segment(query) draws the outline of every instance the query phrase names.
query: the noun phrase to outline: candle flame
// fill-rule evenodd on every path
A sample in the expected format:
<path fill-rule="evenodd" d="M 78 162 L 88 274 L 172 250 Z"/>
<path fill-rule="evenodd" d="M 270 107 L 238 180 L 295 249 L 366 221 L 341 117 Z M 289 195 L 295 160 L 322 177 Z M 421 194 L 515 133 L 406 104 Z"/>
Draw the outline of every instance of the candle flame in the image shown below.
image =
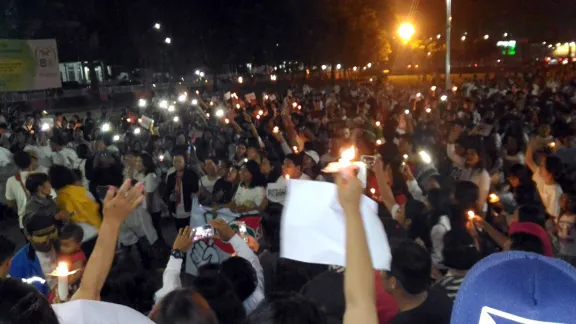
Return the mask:
<path fill-rule="evenodd" d="M 289 175 L 285 175 L 286 180 L 289 180 L 290 178 L 290 176 Z"/>
<path fill-rule="evenodd" d="M 229 124 L 229 120 L 227 117 L 225 120 L 226 125 L 227 124 Z"/>
<path fill-rule="evenodd" d="M 381 125 L 381 122 L 380 121 L 376 121 L 375 125 L 378 127 L 382 126 Z"/>
<path fill-rule="evenodd" d="M 259 110 L 258 115 L 263 115 L 264 114 L 263 110 Z"/>
<path fill-rule="evenodd" d="M 469 220 L 473 220 L 475 216 L 475 212 L 473 210 L 469 210 L 467 213 L 467 215 L 469 219 Z"/>
<path fill-rule="evenodd" d="M 382 142 L 379 138 L 376 142 L 377 145 L 382 145 Z"/>
<path fill-rule="evenodd" d="M 495 194 L 493 193 L 489 195 L 489 199 L 490 203 L 496 203 L 500 200 L 498 196 Z"/>
<path fill-rule="evenodd" d="M 370 191 L 373 195 L 374 194 L 376 193 L 376 189 L 375 188 L 371 188 Z"/>
<path fill-rule="evenodd" d="M 341 154 L 341 157 L 340 162 L 343 163 L 350 163 L 354 158 L 356 154 L 354 145 L 348 149 L 344 150 Z"/>
<path fill-rule="evenodd" d="M 68 264 L 65 262 L 59 262 L 57 267 L 54 272 L 55 276 L 67 276 L 69 275 L 69 271 Z"/>

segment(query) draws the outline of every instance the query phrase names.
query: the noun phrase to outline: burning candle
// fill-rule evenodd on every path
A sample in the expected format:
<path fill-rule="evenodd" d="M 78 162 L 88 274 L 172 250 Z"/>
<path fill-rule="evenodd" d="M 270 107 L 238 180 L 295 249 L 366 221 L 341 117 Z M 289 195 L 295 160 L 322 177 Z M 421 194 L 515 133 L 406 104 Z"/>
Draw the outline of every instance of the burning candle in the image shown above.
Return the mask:
<path fill-rule="evenodd" d="M 403 157 L 404 160 L 407 160 L 409 158 L 408 154 L 404 154 Z"/>
<path fill-rule="evenodd" d="M 298 147 L 297 146 L 293 146 L 293 151 L 296 153 L 298 153 Z"/>
<path fill-rule="evenodd" d="M 295 102 L 292 104 L 293 108 L 295 108 L 299 105 Z"/>
<path fill-rule="evenodd" d="M 489 195 L 489 202 L 491 203 L 495 203 L 499 202 L 500 198 L 495 194 L 493 193 Z"/>
<path fill-rule="evenodd" d="M 382 140 L 378 139 L 376 142 L 376 144 L 379 145 L 377 146 L 382 145 Z"/>
<path fill-rule="evenodd" d="M 376 127 L 380 127 L 381 126 L 381 122 L 380 121 L 376 121 L 375 124 Z"/>
<path fill-rule="evenodd" d="M 259 110 L 258 112 L 258 116 L 259 114 L 260 116 L 264 114 L 263 110 Z"/>
<path fill-rule="evenodd" d="M 230 122 L 228 118 L 226 118 L 225 121 L 226 124 L 230 124 L 228 123 Z"/>
<path fill-rule="evenodd" d="M 473 220 L 475 216 L 475 212 L 473 210 L 469 210 L 467 213 L 468 218 L 471 222 Z"/>
<path fill-rule="evenodd" d="M 69 271 L 68 264 L 65 262 L 59 262 L 57 267 L 52 273 L 48 274 L 49 276 L 58 277 L 58 296 L 61 302 L 67 301 L 69 292 L 68 280 L 68 276 L 69 276 L 77 272 L 77 270 Z"/>
<path fill-rule="evenodd" d="M 236 104 L 236 108 L 239 109 L 240 109 L 241 105 L 240 107 L 240 104 Z"/>
<path fill-rule="evenodd" d="M 275 126 L 273 129 L 273 133 L 278 133 L 279 131 L 279 127 Z"/>
<path fill-rule="evenodd" d="M 375 188 L 371 188 L 370 190 L 371 194 L 375 195 L 374 194 L 376 193 L 376 189 Z"/>
<path fill-rule="evenodd" d="M 322 171 L 326 173 L 344 173 L 344 176 L 353 176 L 353 173 L 350 167 L 354 167 L 357 171 L 357 177 L 361 180 L 364 189 L 366 186 L 366 163 L 359 161 L 353 161 L 356 155 L 356 151 L 354 146 L 353 146 L 341 152 L 341 158 L 336 162 L 332 162 L 327 165 Z"/>
<path fill-rule="evenodd" d="M 288 180 L 290 180 L 290 176 L 289 175 L 285 175 L 285 179 Z"/>

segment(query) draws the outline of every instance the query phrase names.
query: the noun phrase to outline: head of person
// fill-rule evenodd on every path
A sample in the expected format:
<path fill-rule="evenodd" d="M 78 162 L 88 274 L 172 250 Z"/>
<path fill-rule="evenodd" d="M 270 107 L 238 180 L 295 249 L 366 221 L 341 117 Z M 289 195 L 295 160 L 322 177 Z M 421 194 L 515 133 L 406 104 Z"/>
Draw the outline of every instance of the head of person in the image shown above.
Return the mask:
<path fill-rule="evenodd" d="M 431 260 L 430 255 L 423 247 L 411 240 L 405 240 L 397 242 L 392 249 L 392 259 L 390 271 L 384 271 L 381 276 L 384 289 L 392 296 L 411 296 L 420 294 L 424 292 L 428 289 L 430 281 L 431 265 Z"/>
<path fill-rule="evenodd" d="M 57 191 L 67 186 L 76 184 L 76 177 L 72 171 L 68 168 L 64 166 L 58 165 L 53 165 L 49 170 L 49 178 L 53 188 Z"/>
<path fill-rule="evenodd" d="M 237 296 L 243 303 L 249 296 L 253 294 L 257 287 L 257 283 L 258 281 L 255 269 L 249 261 L 240 257 L 232 257 L 220 263 L 219 271 L 231 284 Z"/>
<path fill-rule="evenodd" d="M 43 173 L 32 173 L 27 177 L 25 185 L 26 188 L 31 195 L 35 195 L 48 196 L 50 195 L 52 190 L 52 186 L 49 180 L 49 176 Z"/>
<path fill-rule="evenodd" d="M 237 167 L 231 166 L 228 171 L 226 178 L 226 181 L 235 184 L 239 181 L 239 171 Z"/>
<path fill-rule="evenodd" d="M 15 165 L 21 170 L 26 170 L 30 168 L 32 163 L 31 158 L 29 154 L 23 151 L 18 151 L 20 152 L 15 153 L 13 157 Z"/>
<path fill-rule="evenodd" d="M 136 159 L 139 154 L 139 153 L 132 151 L 128 150 L 124 155 L 122 160 L 125 167 L 130 169 L 134 169 L 136 165 Z"/>
<path fill-rule="evenodd" d="M 63 121 L 64 117 L 62 113 L 58 112 L 55 113 L 56 120 L 60 122 Z"/>
<path fill-rule="evenodd" d="M 87 144 L 82 143 L 77 146 L 76 151 L 77 155 L 79 159 L 88 159 L 90 152 L 90 150 Z"/>
<path fill-rule="evenodd" d="M 14 243 L 3 235 L 0 235 L 0 279 L 5 278 L 10 270 L 11 262 L 13 256 L 15 252 L 16 247 Z"/>
<path fill-rule="evenodd" d="M 218 319 L 219 324 L 231 324 L 242 323 L 246 315 L 245 310 L 241 301 L 236 294 L 230 282 L 216 270 L 214 271 L 204 271 L 200 268 L 198 275 L 194 281 L 194 287 L 205 299 L 215 314 Z"/>
<path fill-rule="evenodd" d="M 563 167 L 561 159 L 555 156 L 546 156 L 542 161 L 538 172 L 543 179 L 547 182 L 554 182 L 558 181 L 561 177 L 563 173 Z"/>
<path fill-rule="evenodd" d="M 459 181 L 454 184 L 452 189 L 451 196 L 451 202 L 459 207 L 463 210 L 475 209 L 479 198 L 479 190 L 478 186 L 474 183 L 469 181 Z"/>
<path fill-rule="evenodd" d="M 31 245 L 36 251 L 46 253 L 52 251 L 54 244 L 58 239 L 58 234 L 57 223 L 54 215 L 48 209 L 40 209 L 34 214 L 25 216 L 23 222 L 24 229 L 27 238 Z"/>
<path fill-rule="evenodd" d="M 342 136 L 342 138 L 347 139 L 345 140 L 349 139 L 351 135 L 351 131 L 349 127 L 344 127 L 341 132 Z"/>
<path fill-rule="evenodd" d="M 64 138 L 64 136 L 54 135 L 50 138 L 50 144 L 52 151 L 57 152 L 61 150 L 66 145 L 66 141 Z"/>
<path fill-rule="evenodd" d="M 528 222 L 536 224 L 544 228 L 546 219 L 545 211 L 539 205 L 522 205 L 517 208 L 510 219 L 509 224 L 510 225 L 513 223 L 519 222 L 523 223 Z"/>
<path fill-rule="evenodd" d="M 550 136 L 551 132 L 551 128 L 549 124 L 542 124 L 538 129 L 538 135 L 541 137 L 546 138 Z"/>
<path fill-rule="evenodd" d="M 247 323 L 252 324 L 260 323 L 265 324 L 290 324 L 294 323 L 305 324 L 327 324 L 328 320 L 325 312 L 314 303 L 303 296 L 295 293 L 284 293 L 280 294 L 276 293 L 266 298 L 248 317 Z"/>
<path fill-rule="evenodd" d="M 511 167 L 509 171 L 508 180 L 512 188 L 516 188 L 522 185 L 532 184 L 531 173 L 529 168 L 522 164 L 516 164 Z"/>
<path fill-rule="evenodd" d="M 236 157 L 238 158 L 242 158 L 246 156 L 246 150 L 247 152 L 246 144 L 242 143 L 238 143 L 236 147 Z"/>
<path fill-rule="evenodd" d="M 0 323 L 21 324 L 33 323 L 44 324 L 60 324 L 59 320 L 47 299 L 32 285 L 25 283 L 20 279 L 14 278 L 4 278 L 0 280 L 0 295 L 4 297 L 0 299 Z"/>
<path fill-rule="evenodd" d="M 101 152 L 106 151 L 107 147 L 103 139 L 102 138 L 98 138 L 100 139 L 95 140 L 94 144 L 94 148 L 96 152 Z"/>
<path fill-rule="evenodd" d="M 80 251 L 82 242 L 84 235 L 83 231 L 81 227 L 74 223 L 68 223 L 61 228 L 59 235 L 59 249 L 60 253 L 67 255 L 72 255 Z"/>
<path fill-rule="evenodd" d="M 185 153 L 175 152 L 173 158 L 173 166 L 176 170 L 177 171 L 181 171 L 185 170 L 186 166 L 186 157 Z"/>
<path fill-rule="evenodd" d="M 216 163 L 217 162 L 215 158 L 210 157 L 205 160 L 204 169 L 207 175 L 210 176 L 217 176 L 218 173 L 216 172 L 218 171 Z"/>
<path fill-rule="evenodd" d="M 185 288 L 175 290 L 167 295 L 155 306 L 149 317 L 157 324 L 218 324 L 218 319 L 204 298 L 197 292 Z"/>
<path fill-rule="evenodd" d="M 156 165 L 153 158 L 150 154 L 146 153 L 142 153 L 137 157 L 136 162 L 136 170 L 141 173 L 146 175 L 150 173 L 154 173 L 156 170 Z"/>
<path fill-rule="evenodd" d="M 81 127 L 74 129 L 74 140 L 79 141 L 85 140 L 84 139 L 84 133 Z"/>
<path fill-rule="evenodd" d="M 240 180 L 244 185 L 250 188 L 261 186 L 265 185 L 265 180 L 260 170 L 260 167 L 257 162 L 251 160 L 244 164 L 243 164 L 239 172 Z"/>
<path fill-rule="evenodd" d="M 313 169 L 317 168 L 319 161 L 320 163 L 320 158 L 319 154 L 315 151 L 311 150 L 307 150 L 302 157 L 302 162 L 303 162 L 302 166 L 303 170 L 313 170 Z"/>
<path fill-rule="evenodd" d="M 300 153 L 291 153 L 286 156 L 282 167 L 283 175 L 288 176 L 292 179 L 296 179 L 300 178 L 303 172 L 303 155 Z"/>
<path fill-rule="evenodd" d="M 154 280 L 147 271 L 140 267 L 134 267 L 134 265 L 128 262 L 120 262 L 113 266 L 106 280 L 102 289 L 101 296 L 102 301 L 126 306 L 143 313 L 149 312 L 153 307 L 154 294 L 156 290 L 156 286 Z"/>
<path fill-rule="evenodd" d="M 218 163 L 217 172 L 218 176 L 225 179 L 227 177 L 230 167 L 230 162 L 229 162 L 225 160 L 220 160 Z"/>
<path fill-rule="evenodd" d="M 157 150 L 161 148 L 162 142 L 162 140 L 160 136 L 156 135 L 152 135 L 149 140 L 147 146 L 146 151 L 151 154 Z"/>
<path fill-rule="evenodd" d="M 486 159 L 485 152 L 482 146 L 482 142 L 477 138 L 471 138 L 466 148 L 465 159 L 465 163 L 467 168 L 482 169 L 486 169 Z"/>
<path fill-rule="evenodd" d="M 444 246 L 442 251 L 443 257 L 443 264 L 448 268 L 461 271 L 466 271 L 472 268 L 482 257 L 481 253 L 475 247 L 473 238 L 469 234 L 468 232 L 461 229 L 455 229 L 447 232 L 443 238 Z"/>
<path fill-rule="evenodd" d="M 513 250 L 537 253 L 549 257 L 553 257 L 553 251 L 550 239 L 545 229 L 541 226 L 532 222 L 515 222 L 510 225 L 509 232 L 510 243 L 507 250 Z"/>
<path fill-rule="evenodd" d="M 250 159 L 248 160 L 259 161 L 261 157 L 260 150 L 259 146 L 256 144 L 250 144 L 246 149 L 246 158 Z"/>

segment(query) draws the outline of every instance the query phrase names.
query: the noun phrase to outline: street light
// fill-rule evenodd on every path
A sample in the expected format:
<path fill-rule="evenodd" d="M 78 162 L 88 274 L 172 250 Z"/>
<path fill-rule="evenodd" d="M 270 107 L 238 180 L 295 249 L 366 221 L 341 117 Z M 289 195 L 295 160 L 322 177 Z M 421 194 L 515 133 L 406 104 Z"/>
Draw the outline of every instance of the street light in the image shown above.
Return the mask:
<path fill-rule="evenodd" d="M 461 41 L 465 41 L 466 40 L 466 36 L 462 36 L 461 39 Z"/>
<path fill-rule="evenodd" d="M 167 44 L 171 44 L 171 38 L 167 37 L 166 39 L 165 37 L 165 43 Z"/>
<path fill-rule="evenodd" d="M 161 28 L 161 24 L 160 23 L 156 23 L 155 22 L 154 27 L 156 30 L 160 30 Z"/>
<path fill-rule="evenodd" d="M 413 25 L 409 23 L 404 23 L 399 26 L 398 30 L 398 34 L 403 41 L 405 42 L 409 41 L 412 36 L 414 35 L 415 31 L 415 29 Z"/>
<path fill-rule="evenodd" d="M 508 37 L 508 33 L 506 31 L 503 35 L 503 37 L 506 37 L 504 38 Z"/>
<path fill-rule="evenodd" d="M 486 40 L 488 40 L 490 36 L 487 34 L 485 35 L 484 35 L 483 39 Z"/>

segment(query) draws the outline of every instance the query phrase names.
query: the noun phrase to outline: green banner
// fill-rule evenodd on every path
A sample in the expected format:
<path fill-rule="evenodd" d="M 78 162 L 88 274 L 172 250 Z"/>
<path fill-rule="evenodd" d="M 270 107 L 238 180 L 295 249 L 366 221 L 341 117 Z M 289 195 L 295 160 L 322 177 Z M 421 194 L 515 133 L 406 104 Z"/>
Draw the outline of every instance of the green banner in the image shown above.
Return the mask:
<path fill-rule="evenodd" d="M 58 58 L 57 45 L 55 39 L 46 39 L 42 40 L 0 40 L 0 92 L 29 91 L 42 90 L 61 87 L 61 81 Z"/>

